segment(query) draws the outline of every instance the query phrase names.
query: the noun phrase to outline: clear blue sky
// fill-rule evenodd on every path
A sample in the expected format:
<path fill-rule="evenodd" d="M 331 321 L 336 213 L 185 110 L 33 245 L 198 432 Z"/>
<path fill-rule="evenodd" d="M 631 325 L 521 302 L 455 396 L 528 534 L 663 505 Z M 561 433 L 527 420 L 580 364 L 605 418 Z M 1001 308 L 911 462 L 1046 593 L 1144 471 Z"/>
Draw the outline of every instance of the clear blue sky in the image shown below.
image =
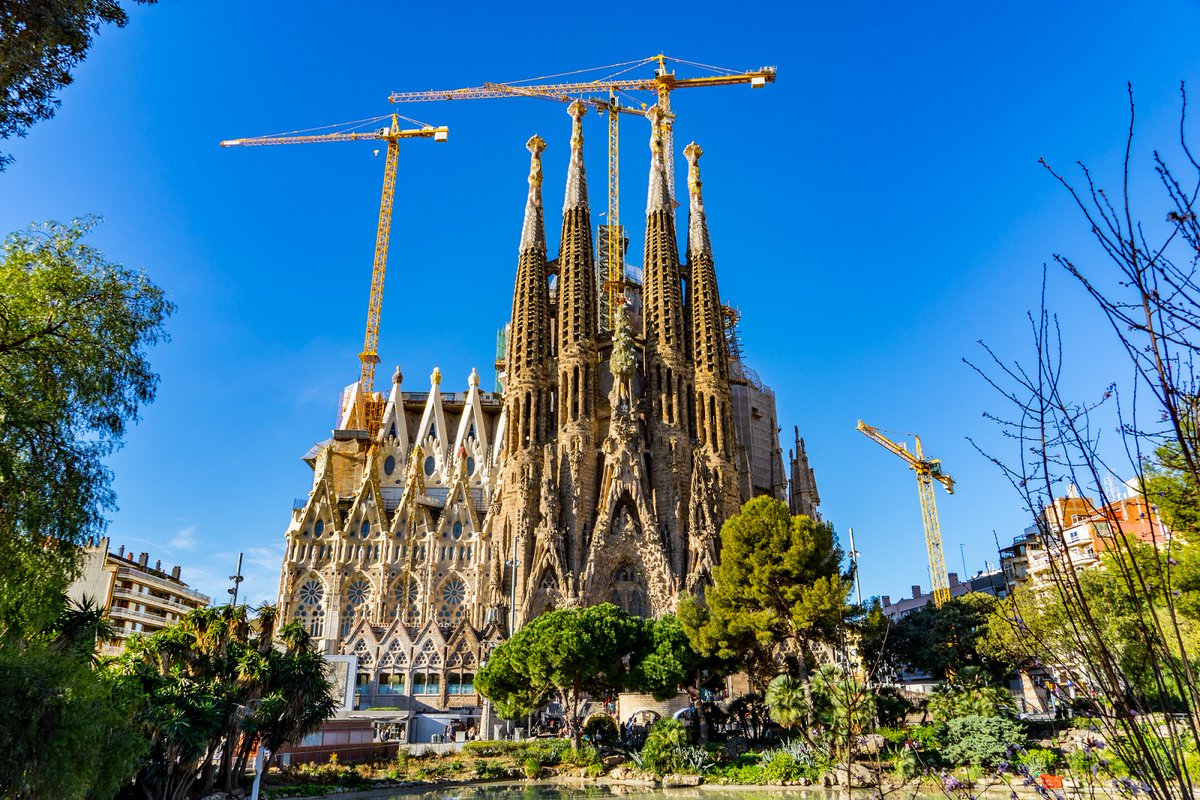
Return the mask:
<path fill-rule="evenodd" d="M 681 7 L 554 3 L 542 14 L 529 5 L 185 2 L 170 0 L 151 8 L 134 7 L 128 29 L 104 31 L 55 117 L 8 146 L 18 160 L 0 179 L 0 231 L 95 211 L 108 219 L 94 238 L 112 259 L 145 269 L 178 304 L 170 343 L 153 351 L 161 392 L 112 464 L 121 508 L 110 525 L 112 539 L 184 567 L 184 578 L 216 596 L 241 549 L 248 554 L 246 590 L 253 601 L 273 599 L 291 500 L 308 492 L 312 473 L 299 457 L 333 426 L 337 394 L 357 373 L 382 167 L 370 144 L 221 150 L 219 139 L 304 128 L 389 113 L 389 91 L 479 85 L 637 59 L 657 52 L 742 70 L 777 64 L 779 81 L 761 92 L 742 87 L 676 93 L 677 144 L 702 143 L 706 199 L 723 299 L 742 308 L 746 359 L 776 391 L 785 438 L 796 423 L 807 440 L 828 519 L 858 535 L 864 593 L 898 595 L 928 580 L 914 480 L 898 461 L 854 431 L 855 420 L 918 434 L 960 483 L 954 497 L 939 496 L 949 568 L 977 569 L 1027 523 L 1017 497 L 965 438 L 998 439 L 980 416 L 996 400 L 962 362 L 984 338 L 1012 356 L 1023 352 L 1026 309 L 1036 303 L 1042 263 L 1059 251 L 1099 264 L 1077 211 L 1037 164 L 1039 156 L 1064 167 L 1079 158 L 1114 180 L 1127 120 L 1125 83 L 1132 80 L 1139 100 L 1141 173 L 1148 176 L 1150 147 L 1170 148 L 1178 133 L 1178 81 L 1198 76 L 1200 17 L 1194 4 L 1046 4 L 691 4 Z M 464 388 L 472 365 L 490 382 L 496 329 L 508 316 L 528 164 L 523 142 L 536 131 L 546 138 L 546 207 L 561 208 L 570 121 L 561 105 L 532 99 L 405 106 L 408 115 L 451 127 L 451 143 L 403 145 L 380 349 L 383 377 L 399 362 L 410 388 L 421 389 L 435 364 L 446 374 L 446 388 Z M 1085 395 L 1126 374 L 1080 291 L 1059 278 L 1051 286 L 1079 359 L 1079 389 Z M 623 206 L 639 263 L 647 155 L 645 130 L 635 119 L 623 128 Z M 592 114 L 585 129 L 593 201 L 603 210 L 604 121 Z M 1166 208 L 1151 190 L 1145 215 L 1160 220 Z M 551 213 L 547 227 L 555 251 L 559 220 Z"/>

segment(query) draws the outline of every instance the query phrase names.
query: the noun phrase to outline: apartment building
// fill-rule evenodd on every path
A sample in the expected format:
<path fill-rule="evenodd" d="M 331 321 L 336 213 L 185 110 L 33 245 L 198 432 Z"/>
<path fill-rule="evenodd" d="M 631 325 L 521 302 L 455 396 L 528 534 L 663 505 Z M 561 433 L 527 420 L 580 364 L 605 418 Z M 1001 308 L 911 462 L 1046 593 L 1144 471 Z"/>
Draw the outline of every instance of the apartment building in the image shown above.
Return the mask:
<path fill-rule="evenodd" d="M 1038 523 L 1029 527 L 1008 546 L 1000 549 L 1001 565 L 1010 589 L 1026 583 L 1040 584 L 1052 581 L 1055 568 L 1091 569 L 1098 566 L 1103 552 L 1115 545 L 1122 534 L 1130 539 L 1160 546 L 1170 541 L 1171 534 L 1162 522 L 1155 507 L 1139 494 L 1129 493 L 1103 506 L 1097 506 L 1091 499 L 1081 496 L 1075 486 L 1070 486 L 1066 497 L 1058 498 L 1044 509 Z"/>
<path fill-rule="evenodd" d="M 161 560 L 150 566 L 148 553 L 142 552 L 136 556 L 122 546 L 115 552 L 109 551 L 109 539 L 105 537 L 85 548 L 85 561 L 82 573 L 68 590 L 68 596 L 77 601 L 89 597 L 105 608 L 116 631 L 116 638 L 99 646 L 103 655 L 118 655 L 123 651 L 126 638 L 135 633 L 153 633 L 174 623 L 191 610 L 206 606 L 211 602 L 209 597 L 188 587 L 180 578 L 180 566 L 173 566 L 169 572 L 163 570 Z"/>

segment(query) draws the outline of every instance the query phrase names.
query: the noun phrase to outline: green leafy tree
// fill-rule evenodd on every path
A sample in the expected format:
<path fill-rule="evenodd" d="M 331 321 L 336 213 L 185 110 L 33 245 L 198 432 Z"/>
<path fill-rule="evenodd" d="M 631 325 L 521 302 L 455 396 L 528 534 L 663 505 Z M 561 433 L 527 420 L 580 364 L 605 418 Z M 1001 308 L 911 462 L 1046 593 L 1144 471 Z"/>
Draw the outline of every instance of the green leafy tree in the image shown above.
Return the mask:
<path fill-rule="evenodd" d="M 776 673 L 775 654 L 781 647 L 805 682 L 811 664 L 815 663 L 813 644 L 834 641 L 842 620 L 851 582 L 838 570 L 843 555 L 831 525 L 803 516 L 792 517 L 784 503 L 764 495 L 751 500 L 722 526 L 720 562 L 713 572 L 714 585 L 708 588 L 703 599 L 687 597 L 680 603 L 679 614 L 693 646 L 702 654 L 715 656 L 732 666 L 748 670 L 764 684 Z"/>
<path fill-rule="evenodd" d="M 13 0 L 0 7 L 0 139 L 25 136 L 29 128 L 38 121 L 53 117 L 61 102 L 56 95 L 73 81 L 72 72 L 85 59 L 94 37 L 108 23 L 124 28 L 129 18 L 118 0 Z M 12 156 L 0 153 L 0 172 L 11 162 Z M 142 4 L 151 4 L 157 0 L 135 0 Z"/>
<path fill-rule="evenodd" d="M 1173 659 L 1177 664 L 1200 653 L 1200 620 L 1190 614 L 1200 607 L 1200 577 L 1194 544 L 1158 551 L 1151 545 L 1131 542 L 1125 552 L 1101 554 L 1101 568 L 1081 571 L 1076 577 L 1078 595 L 1091 611 L 1095 633 L 1083 636 L 1055 586 L 1021 586 L 994 608 L 978 645 L 982 653 L 1024 667 L 1040 664 L 1056 665 L 1060 679 L 1088 679 L 1084 669 L 1091 647 L 1102 646 L 1120 670 L 1124 696 L 1121 700 L 1135 707 L 1161 706 L 1182 709 L 1187 706 L 1173 670 L 1164 669 L 1163 658 Z M 1167 620 L 1166 600 L 1168 589 L 1180 613 L 1171 627 L 1177 633 L 1159 649 L 1144 633 L 1144 619 Z M 1146 592 L 1130 592 L 1127 577 L 1134 568 L 1148 577 Z"/>
<path fill-rule="evenodd" d="M 1191 473 L 1185 463 L 1178 441 L 1171 441 L 1156 448 L 1154 459 L 1145 465 L 1143 472 L 1143 489 L 1147 498 L 1157 507 L 1163 520 L 1172 531 L 1192 542 L 1200 532 L 1200 493 L 1191 478 Z"/>
<path fill-rule="evenodd" d="M 94 654 L 97 642 L 108 637 L 109 627 L 101 611 L 91 604 L 65 606 L 53 625 L 22 641 L 0 648 L 0 754 L 0 798 L 111 798 L 135 773 L 147 747 L 136 726 L 129 719 L 132 700 L 105 670 L 95 669 Z"/>
<path fill-rule="evenodd" d="M 110 261 L 83 240 L 97 222 L 90 218 L 66 224 L 48 223 L 8 236 L 0 258 L 0 638 L 41 630 L 51 624 L 78 563 L 78 544 L 103 530 L 103 511 L 116 507 L 104 461 L 121 443 L 127 425 L 153 397 L 157 380 L 146 359 L 149 348 L 165 338 L 163 323 L 173 309 L 161 290 L 140 273 Z"/>
<path fill-rule="evenodd" d="M 698 730 L 701 743 L 707 743 L 709 734 L 710 703 L 704 699 L 704 691 L 722 675 L 722 664 L 714 658 L 702 656 L 693 648 L 682 623 L 675 614 L 668 614 L 647 622 L 650 639 L 648 651 L 632 666 L 629 684 L 639 691 L 649 692 L 657 699 L 663 700 L 674 696 L 681 690 L 689 695 L 697 714 Z"/>
<path fill-rule="evenodd" d="M 535 618 L 495 649 L 477 676 L 476 685 L 480 693 L 491 700 L 502 717 L 512 719 L 531 713 L 547 701 L 555 691 L 561 694 L 573 743 L 578 748 L 581 737 L 580 709 L 585 695 L 600 695 L 630 685 L 629 666 L 641 660 L 650 645 L 650 635 L 642 619 L 627 614 L 611 603 L 598 606 L 550 611 Z"/>
<path fill-rule="evenodd" d="M 323 660 L 305 630 L 295 622 L 282 627 L 275 638 L 275 610 L 267 605 L 252 621 L 245 606 L 227 606 L 190 611 L 178 624 L 147 637 L 133 636 L 113 668 L 124 687 L 138 699 L 135 718 L 149 743 L 149 759 L 137 776 L 137 784 L 147 797 L 157 800 L 181 800 L 196 791 L 210 792 L 218 782 L 226 792 L 236 789 L 250 753 L 259 742 L 274 750 L 314 730 L 335 711 L 336 703 Z"/>
<path fill-rule="evenodd" d="M 875 717 L 875 693 L 861 681 L 837 667 L 827 665 L 814 672 L 811 687 L 813 703 L 814 721 L 823 727 L 834 743 L 842 748 L 873 728 Z"/>
<path fill-rule="evenodd" d="M 999 602 L 994 596 L 981 593 L 968 593 L 947 602 L 940 607 L 928 605 L 909 614 L 892 626 L 886 645 L 891 651 L 894 660 L 912 670 L 926 673 L 942 681 L 951 674 L 969 667 L 982 668 L 992 682 L 998 682 L 1011 670 L 1012 662 L 979 649 L 978 642 Z"/>

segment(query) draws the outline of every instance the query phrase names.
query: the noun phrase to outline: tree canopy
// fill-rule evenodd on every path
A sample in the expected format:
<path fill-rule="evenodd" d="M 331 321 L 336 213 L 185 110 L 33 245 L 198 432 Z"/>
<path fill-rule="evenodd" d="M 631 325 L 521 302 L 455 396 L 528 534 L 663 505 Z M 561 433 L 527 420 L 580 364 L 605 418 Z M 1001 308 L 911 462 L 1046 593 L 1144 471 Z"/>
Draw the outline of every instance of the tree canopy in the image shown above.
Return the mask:
<path fill-rule="evenodd" d="M 785 503 L 765 496 L 752 499 L 722 526 L 720 560 L 713 573 L 713 584 L 701 598 L 684 598 L 678 613 L 693 646 L 698 652 L 715 656 L 736 667 L 746 668 L 765 683 L 775 672 L 774 651 L 779 645 L 795 657 L 799 670 L 806 675 L 814 643 L 834 641 L 843 616 L 851 583 L 840 571 L 842 554 L 831 525 L 803 516 L 791 516 Z"/>
<path fill-rule="evenodd" d="M 73 81 L 72 72 L 86 57 L 94 38 L 107 23 L 123 28 L 128 22 L 128 15 L 118 0 L 11 0 L 0 6 L 0 139 L 25 136 L 29 128 L 37 122 L 53 117 L 61 103 L 57 94 Z M 12 161 L 12 156 L 0 152 L 0 173 Z M 134 0 L 140 4 L 153 4 L 157 0 Z"/>
<path fill-rule="evenodd" d="M 624 612 L 612 603 L 591 607 L 553 610 L 536 617 L 494 650 L 476 678 L 476 688 L 491 700 L 502 718 L 515 719 L 531 713 L 547 701 L 553 692 L 561 693 L 573 739 L 578 745 L 580 733 L 579 711 L 583 694 L 599 695 L 631 685 L 630 667 L 642 659 L 653 640 L 645 621 Z M 658 687 L 675 678 L 678 666 L 671 657 L 661 658 L 649 672 Z"/>
<path fill-rule="evenodd" d="M 198 789 L 208 793 L 219 783 L 225 792 L 234 790 L 254 747 L 260 743 L 273 750 L 318 728 L 337 708 L 333 689 L 327 678 L 327 666 L 307 632 L 295 621 L 281 627 L 276 638 L 274 607 L 263 606 L 252 620 L 244 605 L 193 610 L 176 625 L 147 637 L 133 636 L 113 668 L 122 686 L 135 700 L 133 717 L 149 742 L 149 756 L 135 780 L 147 797 L 180 800 Z"/>
<path fill-rule="evenodd" d="M 164 323 L 174 307 L 145 275 L 112 262 L 83 240 L 98 221 L 88 218 L 65 224 L 51 222 L 9 235 L 0 254 L 0 636 L 39 630 L 49 625 L 75 569 L 78 544 L 103 530 L 103 512 L 116 507 L 104 458 L 121 445 L 126 426 L 154 396 L 157 380 L 146 357 L 150 347 L 166 338 Z"/>
<path fill-rule="evenodd" d="M 990 682 L 1000 682 L 1013 666 L 1011 659 L 980 649 L 977 641 L 985 632 L 989 619 L 999 602 L 995 596 L 973 592 L 952 599 L 939 607 L 931 604 L 910 613 L 892 625 L 885 647 L 890 650 L 894 661 L 911 670 L 926 673 L 939 680 L 944 680 L 952 674 L 970 667 L 981 668 Z"/>

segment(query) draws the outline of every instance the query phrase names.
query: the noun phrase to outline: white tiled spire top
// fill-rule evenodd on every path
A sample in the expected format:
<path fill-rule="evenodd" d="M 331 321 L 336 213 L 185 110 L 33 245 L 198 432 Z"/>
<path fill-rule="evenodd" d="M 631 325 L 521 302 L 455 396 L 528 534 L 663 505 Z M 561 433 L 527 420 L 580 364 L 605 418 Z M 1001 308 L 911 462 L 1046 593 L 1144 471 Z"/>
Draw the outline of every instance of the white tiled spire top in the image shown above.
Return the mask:
<path fill-rule="evenodd" d="M 712 251 L 701 190 L 702 185 L 698 161 L 703 152 L 702 148 L 693 141 L 683 151 L 689 165 L 688 172 L 688 183 L 690 200 L 689 215 L 688 248 L 689 255 Z"/>
<path fill-rule="evenodd" d="M 645 113 L 651 124 L 651 160 L 647 206 L 647 215 L 660 208 L 671 209 L 671 200 L 663 158 L 662 121 L 662 110 L 657 106 L 653 106 Z"/>
<path fill-rule="evenodd" d="M 527 141 L 526 147 L 532 153 L 528 180 L 529 188 L 520 245 L 521 252 L 536 248 L 545 253 L 546 249 L 541 189 L 542 183 L 542 174 L 541 155 L 546 146 L 545 141 L 536 134 Z"/>
<path fill-rule="evenodd" d="M 564 212 L 572 208 L 588 208 L 588 199 L 586 177 L 583 156 L 583 143 L 582 120 L 587 111 L 586 105 L 577 100 L 568 105 L 568 112 L 572 118 L 571 151 L 564 204 Z"/>

